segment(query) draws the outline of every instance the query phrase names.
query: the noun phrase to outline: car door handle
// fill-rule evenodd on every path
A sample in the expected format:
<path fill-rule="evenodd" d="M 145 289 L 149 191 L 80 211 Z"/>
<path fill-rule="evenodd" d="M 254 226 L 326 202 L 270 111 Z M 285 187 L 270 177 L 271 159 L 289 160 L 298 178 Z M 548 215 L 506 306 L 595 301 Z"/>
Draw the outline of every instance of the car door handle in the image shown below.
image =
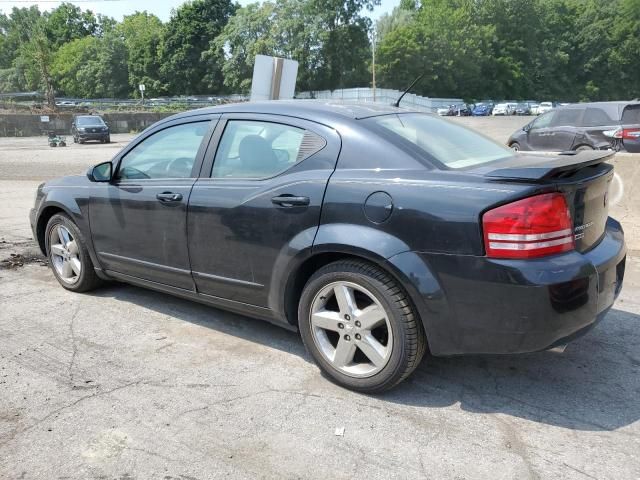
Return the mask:
<path fill-rule="evenodd" d="M 168 192 L 164 192 L 162 193 L 158 193 L 156 196 L 157 199 L 162 202 L 176 202 L 181 201 L 183 197 L 182 194 L 178 193 Z"/>
<path fill-rule="evenodd" d="M 276 196 L 271 199 L 272 203 L 284 207 L 303 206 L 307 206 L 311 203 L 309 197 L 301 196 L 295 196 L 287 194 L 283 194 L 285 195 Z"/>

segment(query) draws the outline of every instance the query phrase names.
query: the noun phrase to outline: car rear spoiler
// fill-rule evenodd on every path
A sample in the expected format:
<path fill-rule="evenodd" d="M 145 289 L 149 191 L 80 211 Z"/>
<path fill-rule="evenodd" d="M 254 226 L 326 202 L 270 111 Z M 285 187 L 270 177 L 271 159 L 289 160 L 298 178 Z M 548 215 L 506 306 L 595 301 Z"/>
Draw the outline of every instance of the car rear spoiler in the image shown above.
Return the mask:
<path fill-rule="evenodd" d="M 615 151 L 609 150 L 596 150 L 592 151 L 584 151 L 578 152 L 574 151 L 562 152 L 556 157 L 541 159 L 541 161 L 528 163 L 532 159 L 540 160 L 540 157 L 529 157 L 520 159 L 521 165 L 497 169 L 484 174 L 485 177 L 498 180 L 527 181 L 535 181 L 548 180 L 565 176 L 575 172 L 581 169 L 597 165 L 603 163 L 615 155 Z"/>

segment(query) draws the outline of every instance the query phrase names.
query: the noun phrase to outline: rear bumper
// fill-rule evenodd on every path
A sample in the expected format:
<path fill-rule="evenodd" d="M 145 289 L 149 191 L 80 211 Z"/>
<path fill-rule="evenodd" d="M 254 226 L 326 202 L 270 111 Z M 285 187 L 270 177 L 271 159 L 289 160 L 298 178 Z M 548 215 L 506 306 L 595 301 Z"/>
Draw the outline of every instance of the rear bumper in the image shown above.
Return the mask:
<path fill-rule="evenodd" d="M 501 354 L 539 351 L 567 342 L 587 332 L 612 306 L 622 287 L 626 250 L 622 228 L 615 220 L 609 219 L 604 239 L 594 248 L 586 253 L 573 252 L 537 260 L 497 260 L 484 257 L 447 255 L 409 252 L 392 257 L 389 262 L 402 271 L 402 276 L 411 283 L 410 291 L 424 323 L 432 353 L 436 355 L 479 353 Z"/>

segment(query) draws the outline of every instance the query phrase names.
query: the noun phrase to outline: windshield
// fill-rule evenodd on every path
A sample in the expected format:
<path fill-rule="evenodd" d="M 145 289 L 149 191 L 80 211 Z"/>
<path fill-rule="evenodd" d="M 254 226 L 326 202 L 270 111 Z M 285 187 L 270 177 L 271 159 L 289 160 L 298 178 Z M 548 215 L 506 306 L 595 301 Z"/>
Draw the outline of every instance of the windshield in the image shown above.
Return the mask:
<path fill-rule="evenodd" d="M 454 169 L 475 166 L 503 158 L 513 156 L 513 151 L 489 139 L 474 131 L 435 116 L 415 113 L 408 113 L 373 117 L 368 120 L 381 128 L 381 133 L 394 142 L 409 142 L 414 146 L 430 160 L 434 160 L 442 164 L 446 167 Z"/>
<path fill-rule="evenodd" d="M 86 116 L 88 117 L 77 117 L 76 122 L 77 126 L 103 126 L 105 125 L 103 121 L 100 117 L 90 116 Z"/>

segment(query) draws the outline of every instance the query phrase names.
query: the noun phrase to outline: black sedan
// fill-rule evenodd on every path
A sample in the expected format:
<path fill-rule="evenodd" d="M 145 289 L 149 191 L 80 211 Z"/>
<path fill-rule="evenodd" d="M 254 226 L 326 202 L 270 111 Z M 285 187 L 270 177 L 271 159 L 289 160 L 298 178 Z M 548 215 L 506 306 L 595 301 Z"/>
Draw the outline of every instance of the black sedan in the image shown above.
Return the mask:
<path fill-rule="evenodd" d="M 101 117 L 97 115 L 81 115 L 74 117 L 71 129 L 73 138 L 75 143 L 83 144 L 87 141 L 92 140 L 98 141 L 102 143 L 110 143 L 110 129 Z"/>
<path fill-rule="evenodd" d="M 531 352 L 561 345 L 589 330 L 611 307 L 622 286 L 626 252 L 622 228 L 607 213 L 607 192 L 613 173 L 606 151 L 543 158 L 518 154 L 470 130 L 433 115 L 369 104 L 330 104 L 311 101 L 284 101 L 220 106 L 179 114 L 151 126 L 111 160 L 90 169 L 86 176 L 65 177 L 39 186 L 31 219 L 32 229 L 60 284 L 69 291 L 86 292 L 109 280 L 128 282 L 273 322 L 298 332 L 316 363 L 335 382 L 358 391 L 375 392 L 393 387 L 416 369 L 427 349 L 434 355 Z"/>

